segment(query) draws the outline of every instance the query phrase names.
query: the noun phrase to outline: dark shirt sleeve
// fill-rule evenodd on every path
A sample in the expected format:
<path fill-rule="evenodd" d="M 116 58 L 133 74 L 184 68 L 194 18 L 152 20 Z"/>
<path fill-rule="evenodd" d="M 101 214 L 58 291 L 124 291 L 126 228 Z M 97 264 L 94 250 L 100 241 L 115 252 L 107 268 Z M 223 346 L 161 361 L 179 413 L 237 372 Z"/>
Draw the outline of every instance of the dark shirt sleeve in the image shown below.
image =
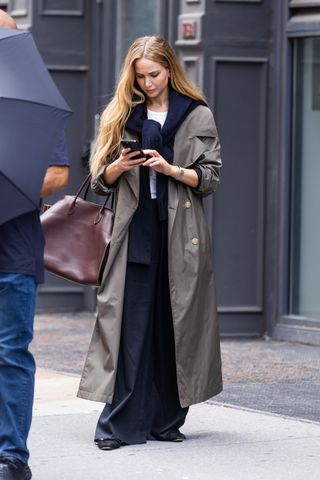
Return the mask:
<path fill-rule="evenodd" d="M 199 166 L 195 166 L 191 168 L 193 168 L 193 169 L 196 173 L 198 177 L 198 185 L 200 185 L 202 180 L 202 171 L 200 167 Z"/>
<path fill-rule="evenodd" d="M 64 132 L 62 132 L 59 137 L 54 151 L 51 157 L 49 164 L 49 166 L 70 166 L 70 165 L 67 148 L 66 140 L 66 136 Z"/>

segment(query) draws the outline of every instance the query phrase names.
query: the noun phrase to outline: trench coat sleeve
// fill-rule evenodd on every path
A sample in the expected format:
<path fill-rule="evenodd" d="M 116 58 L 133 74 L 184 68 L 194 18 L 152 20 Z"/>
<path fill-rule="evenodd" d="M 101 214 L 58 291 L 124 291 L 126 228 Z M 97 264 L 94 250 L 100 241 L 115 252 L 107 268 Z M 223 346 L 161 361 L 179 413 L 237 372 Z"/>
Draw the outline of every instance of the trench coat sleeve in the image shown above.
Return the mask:
<path fill-rule="evenodd" d="M 193 132 L 189 137 L 190 141 L 197 144 L 196 150 L 201 153 L 198 157 L 194 159 L 194 163 L 190 167 L 196 166 L 200 168 L 202 173 L 201 180 L 198 186 L 192 189 L 196 195 L 204 197 L 216 191 L 220 180 L 220 170 L 222 165 L 220 153 L 221 151 L 219 138 L 216 125 L 212 113 L 209 108 L 202 107 L 200 113 L 194 117 L 190 123 L 189 129 L 190 133 Z"/>
<path fill-rule="evenodd" d="M 112 185 L 107 185 L 104 180 L 103 176 L 106 168 L 107 168 L 108 164 L 101 166 L 96 177 L 92 178 L 91 185 L 91 187 L 97 195 L 106 195 L 108 194 L 116 191 L 118 187 L 118 181 L 116 182 Z"/>

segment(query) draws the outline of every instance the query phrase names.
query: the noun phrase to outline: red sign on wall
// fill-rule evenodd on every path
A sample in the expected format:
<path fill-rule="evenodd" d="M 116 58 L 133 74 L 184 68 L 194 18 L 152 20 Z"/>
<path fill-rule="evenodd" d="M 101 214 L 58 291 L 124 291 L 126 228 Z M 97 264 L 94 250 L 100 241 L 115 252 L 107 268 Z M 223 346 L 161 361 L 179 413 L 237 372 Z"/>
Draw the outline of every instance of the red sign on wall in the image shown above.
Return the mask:
<path fill-rule="evenodd" d="M 197 22 L 194 20 L 183 20 L 181 25 L 182 29 L 182 38 L 187 40 L 190 39 L 195 39 L 197 31 L 196 33 Z"/>

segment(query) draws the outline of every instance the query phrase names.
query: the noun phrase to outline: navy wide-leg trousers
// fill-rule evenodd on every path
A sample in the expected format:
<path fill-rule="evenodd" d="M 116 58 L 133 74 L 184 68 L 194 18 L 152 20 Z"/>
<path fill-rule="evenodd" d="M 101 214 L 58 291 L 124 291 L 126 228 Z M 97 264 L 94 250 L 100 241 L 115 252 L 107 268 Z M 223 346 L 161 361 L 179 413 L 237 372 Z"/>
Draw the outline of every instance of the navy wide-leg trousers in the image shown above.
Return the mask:
<path fill-rule="evenodd" d="M 189 408 L 181 408 L 178 395 L 174 339 L 168 280 L 167 222 L 160 222 L 154 208 L 152 226 L 151 264 L 145 264 L 128 262 L 127 266 L 121 338 L 114 398 L 111 405 L 106 405 L 99 419 L 94 439 L 116 438 L 127 444 L 145 443 L 147 439 L 165 440 L 167 436 L 174 434 L 184 423 Z"/>

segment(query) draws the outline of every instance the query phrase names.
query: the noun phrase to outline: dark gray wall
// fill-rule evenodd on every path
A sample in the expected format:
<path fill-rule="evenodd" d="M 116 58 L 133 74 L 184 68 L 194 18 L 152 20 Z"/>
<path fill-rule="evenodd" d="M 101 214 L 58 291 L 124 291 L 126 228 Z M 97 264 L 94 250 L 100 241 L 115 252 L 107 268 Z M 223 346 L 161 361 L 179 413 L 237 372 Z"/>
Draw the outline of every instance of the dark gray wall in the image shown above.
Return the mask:
<path fill-rule="evenodd" d="M 217 194 L 206 202 L 209 223 L 213 233 L 219 307 L 222 333 L 229 335 L 260 335 L 265 332 L 279 339 L 320 343 L 320 321 L 288 316 L 290 238 L 291 140 L 291 82 L 292 44 L 295 37 L 320 35 L 320 0 L 199 0 L 194 2 L 175 0 L 159 0 L 161 7 L 160 30 L 176 48 L 186 69 L 204 89 L 215 115 L 222 143 L 223 167 L 222 182 Z M 31 29 L 50 71 L 63 94 L 75 112 L 67 130 L 72 170 L 68 192 L 74 192 L 87 170 L 86 148 L 94 136 L 94 116 L 108 100 L 113 90 L 116 79 L 116 61 L 117 1 L 111 0 L 5 0 L 0 5 L 8 4 L 8 11 L 15 16 L 20 26 Z M 70 309 L 95 308 L 95 292 L 48 276 L 46 285 L 41 287 L 38 305 L 40 309 Z M 191 10 L 199 13 L 196 39 L 189 41 L 181 39 L 181 22 L 187 20 Z M 60 194 L 48 200 L 54 201 Z"/>
<path fill-rule="evenodd" d="M 223 147 L 224 168 L 221 186 L 217 195 L 207 205 L 214 241 L 219 306 L 223 333 L 260 334 L 265 330 L 264 280 L 265 226 L 265 197 L 267 142 L 269 46 L 271 22 L 271 1 L 239 2 L 207 0 L 202 32 L 204 57 L 203 86 L 216 116 Z M 94 115 L 107 101 L 114 88 L 116 69 L 115 41 L 117 24 L 116 3 L 112 0 L 97 1 L 73 0 L 69 3 L 58 0 L 41 0 L 33 3 L 33 9 L 28 10 L 29 2 L 25 2 L 25 15 L 21 14 L 21 2 L 11 1 L 8 6 L 20 23 L 28 26 L 33 32 L 40 50 L 56 83 L 74 111 L 74 116 L 67 131 L 72 168 L 68 192 L 74 192 L 86 172 L 85 148 L 94 136 Z M 48 274 L 46 284 L 40 288 L 38 309 L 69 309 L 94 308 L 94 293 L 92 289 L 70 284 Z M 169 0 L 162 2 L 162 30 L 173 44 L 177 36 L 177 16 L 179 12 L 179 1 Z M 51 201 L 60 196 L 59 192 Z"/>
<path fill-rule="evenodd" d="M 215 199 L 208 204 L 209 220 L 213 231 L 218 290 L 218 297 L 223 332 L 230 333 L 261 334 L 265 329 L 264 304 L 264 251 L 265 177 L 267 146 L 267 127 L 269 48 L 271 18 L 271 1 L 246 1 L 207 0 L 202 34 L 204 59 L 203 86 L 215 113 L 223 146 L 224 171 L 222 184 Z M 21 23 L 29 27 L 33 32 L 40 50 L 56 83 L 74 111 L 74 116 L 68 127 L 69 148 L 72 165 L 69 192 L 74 192 L 86 172 L 86 166 L 82 151 L 94 136 L 94 115 L 107 101 L 114 88 L 115 78 L 115 43 L 117 23 L 116 4 L 113 0 L 96 1 L 74 0 L 67 2 L 56 0 L 25 1 L 25 15 L 21 15 L 21 1 L 11 0 L 9 7 Z M 91 289 L 70 284 L 48 274 L 46 283 L 40 290 L 38 309 L 61 309 L 94 308 L 94 293 Z M 162 1 L 162 30 L 173 44 L 177 36 L 177 16 L 179 12 L 179 2 L 175 0 Z M 28 11 L 28 7 L 32 2 L 33 8 Z"/>

